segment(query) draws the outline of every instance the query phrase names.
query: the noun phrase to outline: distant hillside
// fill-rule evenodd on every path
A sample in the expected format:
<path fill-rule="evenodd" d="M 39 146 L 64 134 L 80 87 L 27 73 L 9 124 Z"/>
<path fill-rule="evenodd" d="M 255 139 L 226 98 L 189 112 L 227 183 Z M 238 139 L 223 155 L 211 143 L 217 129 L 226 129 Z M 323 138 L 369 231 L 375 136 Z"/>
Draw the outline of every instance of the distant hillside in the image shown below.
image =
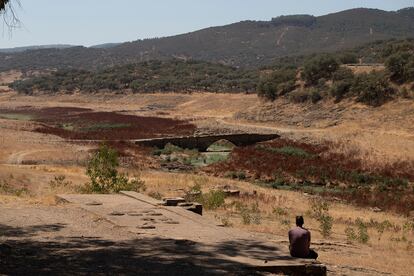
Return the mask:
<path fill-rule="evenodd" d="M 34 76 L 25 75 L 23 79 L 11 83 L 9 87 L 21 93 L 27 94 L 40 93 L 71 93 L 76 92 L 89 93 L 115 91 L 119 93 L 130 92 L 138 93 L 155 92 L 236 92 L 253 93 L 257 92 L 260 97 L 272 101 L 282 97 L 297 103 L 311 102 L 316 103 L 324 99 L 332 99 L 336 102 L 348 98 L 373 106 L 379 106 L 390 100 L 400 97 L 414 100 L 414 39 L 406 39 L 371 43 L 365 46 L 332 54 L 321 53 L 298 58 L 297 63 L 288 61 L 296 58 L 287 58 L 276 65 L 260 69 L 237 68 L 219 64 L 192 60 L 185 61 L 176 59 L 165 61 L 154 60 L 140 63 L 118 66 L 97 70 L 62 69 Z M 385 64 L 355 64 L 362 60 L 376 60 Z"/>
<path fill-rule="evenodd" d="M 18 53 L 26 51 L 36 50 L 43 49 L 64 49 L 72 47 L 76 47 L 74 45 L 62 44 L 58 44 L 54 45 L 47 45 L 27 46 L 22 47 L 6 48 L 0 48 L 0 53 Z"/>
<path fill-rule="evenodd" d="M 112 48 L 120 45 L 123 43 L 105 43 L 103 44 L 95 45 L 88 47 L 91 48 L 99 48 L 97 49 L 101 48 L 105 49 L 108 48 Z"/>
<path fill-rule="evenodd" d="M 155 59 L 169 59 L 174 58 L 186 60 L 192 59 L 225 64 L 235 66 L 254 67 L 272 64 L 281 57 L 303 55 L 321 52 L 330 52 L 354 47 L 379 40 L 398 39 L 410 37 L 414 37 L 414 8 L 409 8 L 393 12 L 360 8 L 318 17 L 307 15 L 298 15 L 277 17 L 269 21 L 246 21 L 219 27 L 213 27 L 190 33 L 164 38 L 149 39 L 126 43 L 111 48 L 87 48 L 81 47 L 65 49 L 45 49 L 13 54 L 0 54 L 0 71 L 12 69 L 76 68 L 82 68 L 89 69 L 140 62 Z"/>

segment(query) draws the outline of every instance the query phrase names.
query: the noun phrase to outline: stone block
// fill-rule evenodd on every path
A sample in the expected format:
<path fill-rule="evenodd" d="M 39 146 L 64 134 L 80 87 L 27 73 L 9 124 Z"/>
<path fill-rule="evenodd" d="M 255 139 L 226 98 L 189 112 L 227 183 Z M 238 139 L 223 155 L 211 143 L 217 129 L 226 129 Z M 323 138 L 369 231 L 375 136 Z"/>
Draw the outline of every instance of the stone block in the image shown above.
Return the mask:
<path fill-rule="evenodd" d="M 184 198 L 178 197 L 174 197 L 176 198 L 163 198 L 164 204 L 166 206 L 178 206 L 179 203 L 183 203 L 186 202 Z"/>
<path fill-rule="evenodd" d="M 191 206 L 183 207 L 183 208 L 187 210 L 195 213 L 199 215 L 202 215 L 203 211 L 203 207 L 202 204 L 197 203 L 193 203 Z"/>

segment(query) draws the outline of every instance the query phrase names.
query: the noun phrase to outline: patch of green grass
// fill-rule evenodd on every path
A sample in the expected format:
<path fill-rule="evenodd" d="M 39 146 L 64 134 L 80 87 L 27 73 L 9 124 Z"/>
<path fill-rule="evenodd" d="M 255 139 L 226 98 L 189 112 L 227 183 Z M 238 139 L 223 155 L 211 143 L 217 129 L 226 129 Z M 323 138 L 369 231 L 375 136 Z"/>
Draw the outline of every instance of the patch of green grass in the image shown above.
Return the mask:
<path fill-rule="evenodd" d="M 90 126 L 81 128 L 80 130 L 83 131 L 90 132 L 88 131 L 93 131 L 106 130 L 115 129 L 126 128 L 130 127 L 130 124 L 116 123 L 98 123 Z"/>
<path fill-rule="evenodd" d="M 16 188 L 11 185 L 5 180 L 1 181 L 0 182 L 0 194 L 9 195 L 14 195 L 19 197 L 20 196 L 29 194 L 29 192 L 27 188 L 26 187 L 20 188 Z"/>
<path fill-rule="evenodd" d="M 59 124 L 58 127 L 64 129 L 64 130 L 73 131 L 75 128 L 73 124 L 69 123 L 65 123 L 63 124 Z"/>
<path fill-rule="evenodd" d="M 222 162 L 227 160 L 229 156 L 229 153 L 213 153 L 215 154 L 210 154 L 204 155 L 207 157 L 206 162 L 206 164 L 210 165 L 211 164 Z"/>
<path fill-rule="evenodd" d="M 170 155 L 173 153 L 180 153 L 185 151 L 183 148 L 176 146 L 170 143 L 169 143 L 165 145 L 163 149 L 156 148 L 153 152 L 153 155 L 158 155 L 156 156 L 165 155 Z M 194 153 L 199 153 L 195 150 L 194 149 Z"/>
<path fill-rule="evenodd" d="M 275 153 L 287 155 L 295 157 L 305 158 L 309 158 L 313 156 L 313 155 L 302 149 L 297 147 L 290 146 L 286 146 L 278 148 L 263 146 L 265 145 L 260 145 L 256 148 L 263 150 Z"/>
<path fill-rule="evenodd" d="M 234 179 L 245 180 L 246 178 L 246 176 L 245 172 L 241 171 L 235 172 L 237 171 L 230 171 L 226 173 L 225 176 L 226 177 Z"/>
<path fill-rule="evenodd" d="M 228 159 L 230 152 L 211 152 L 201 153 L 196 149 L 184 149 L 175 145 L 168 143 L 161 149 L 157 148 L 153 150 L 152 154 L 156 156 L 160 156 L 162 155 L 166 156 L 165 162 L 177 161 L 186 165 L 197 167 L 201 167 L 209 165 L 220 162 L 226 161 Z"/>
<path fill-rule="evenodd" d="M 9 113 L 0 113 L 0 118 L 4 119 L 13 120 L 25 121 L 29 121 L 34 119 L 34 116 L 25 114 Z"/>
<path fill-rule="evenodd" d="M 228 152 L 232 151 L 235 146 L 230 142 L 225 140 L 222 140 L 218 141 L 209 146 L 207 150 L 209 152 Z"/>

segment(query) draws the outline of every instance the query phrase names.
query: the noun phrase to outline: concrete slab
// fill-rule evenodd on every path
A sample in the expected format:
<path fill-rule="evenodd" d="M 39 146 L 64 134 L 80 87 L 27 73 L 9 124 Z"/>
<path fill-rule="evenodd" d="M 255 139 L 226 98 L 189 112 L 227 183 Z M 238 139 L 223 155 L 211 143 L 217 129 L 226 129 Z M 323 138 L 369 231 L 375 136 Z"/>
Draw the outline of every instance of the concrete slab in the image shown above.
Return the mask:
<path fill-rule="evenodd" d="M 123 192 L 122 194 L 108 195 L 58 195 L 59 199 L 64 202 L 69 202 L 101 217 L 114 224 L 140 236 L 161 238 L 175 240 L 175 245 L 190 248 L 196 244 L 198 248 L 204 252 L 214 250 L 214 254 L 224 263 L 229 261 L 240 264 L 243 269 L 258 272 L 280 273 L 290 275 L 326 275 L 326 267 L 314 261 L 291 258 L 285 245 L 258 239 L 254 234 L 230 228 L 218 227 L 215 222 L 179 207 L 160 206 L 158 201 L 140 194 L 131 192 Z"/>

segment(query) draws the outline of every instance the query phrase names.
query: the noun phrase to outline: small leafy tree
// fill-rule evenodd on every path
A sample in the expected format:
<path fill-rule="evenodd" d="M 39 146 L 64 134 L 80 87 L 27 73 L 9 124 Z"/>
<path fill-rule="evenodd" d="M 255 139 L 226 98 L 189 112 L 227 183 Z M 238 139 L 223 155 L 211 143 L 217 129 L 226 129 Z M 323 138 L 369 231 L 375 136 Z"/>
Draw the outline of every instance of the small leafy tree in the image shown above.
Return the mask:
<path fill-rule="evenodd" d="M 313 85 L 317 84 L 319 80 L 323 78 L 328 79 L 332 78 L 333 73 L 337 71 L 339 67 L 339 63 L 333 56 L 324 54 L 326 55 L 319 55 L 312 58 L 306 61 L 304 67 L 303 71 L 302 76 L 308 85 Z"/>
<path fill-rule="evenodd" d="M 388 100 L 389 100 L 394 93 L 394 89 L 390 85 L 388 79 L 384 73 L 375 71 L 368 74 L 366 73 L 358 75 L 355 79 L 351 89 L 353 93 L 357 96 L 357 101 L 373 106 L 379 106 L 383 104 Z"/>
<path fill-rule="evenodd" d="M 398 52 L 390 56 L 386 61 L 386 66 L 391 75 L 391 79 L 395 81 L 403 83 L 403 82 L 412 81 L 414 80 L 414 61 L 413 52 L 407 52 Z"/>
<path fill-rule="evenodd" d="M 103 143 L 98 150 L 92 156 L 88 161 L 86 173 L 90 177 L 90 182 L 87 183 L 85 191 L 95 193 L 117 193 L 123 190 L 135 191 L 139 192 L 141 190 L 145 189 L 144 182 L 137 177 L 130 181 L 127 175 L 119 173 L 117 169 L 119 165 L 118 156 L 116 150 L 112 149 Z"/>
<path fill-rule="evenodd" d="M 284 95 L 292 91 L 296 88 L 296 69 L 292 68 L 282 68 L 263 78 L 262 78 L 258 86 L 258 95 L 269 100 L 273 101 L 280 96 Z"/>

